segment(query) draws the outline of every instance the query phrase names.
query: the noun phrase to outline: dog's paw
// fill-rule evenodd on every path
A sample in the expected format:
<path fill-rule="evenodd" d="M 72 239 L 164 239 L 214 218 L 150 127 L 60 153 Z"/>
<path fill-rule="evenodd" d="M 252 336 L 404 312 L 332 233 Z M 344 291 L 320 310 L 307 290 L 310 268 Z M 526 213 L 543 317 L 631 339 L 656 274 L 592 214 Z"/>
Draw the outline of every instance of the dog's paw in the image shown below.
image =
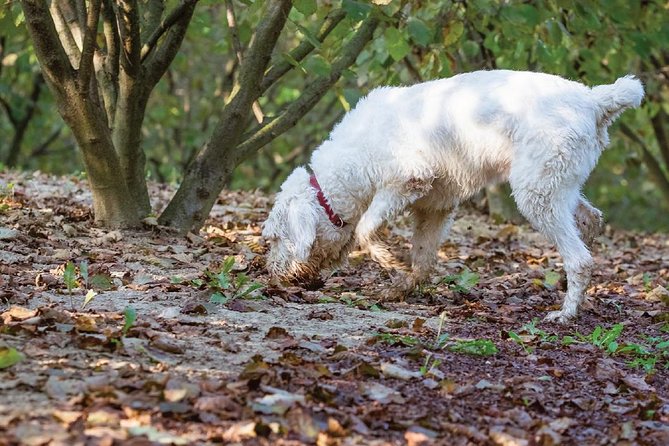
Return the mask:
<path fill-rule="evenodd" d="M 406 274 L 399 274 L 392 278 L 391 284 L 383 293 L 383 299 L 387 301 L 403 301 L 415 290 L 415 286 L 410 276 Z"/>
<path fill-rule="evenodd" d="M 571 321 L 576 315 L 575 313 L 567 312 L 563 310 L 557 311 L 552 311 L 547 314 L 544 319 L 545 322 L 554 322 L 562 324 L 565 324 Z"/>

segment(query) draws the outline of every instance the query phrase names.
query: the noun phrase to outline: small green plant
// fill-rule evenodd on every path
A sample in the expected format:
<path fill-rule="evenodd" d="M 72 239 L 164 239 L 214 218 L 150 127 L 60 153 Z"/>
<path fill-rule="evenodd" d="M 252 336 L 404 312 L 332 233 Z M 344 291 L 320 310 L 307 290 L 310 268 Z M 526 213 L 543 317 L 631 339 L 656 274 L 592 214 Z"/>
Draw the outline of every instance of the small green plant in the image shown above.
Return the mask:
<path fill-rule="evenodd" d="M 78 280 L 77 276 L 76 267 L 74 263 L 70 261 L 68 261 L 63 271 L 63 280 L 68 290 L 68 294 L 72 295 L 72 290 L 78 286 Z"/>
<path fill-rule="evenodd" d="M 498 350 L 493 342 L 487 339 L 473 339 L 471 340 L 459 340 L 449 346 L 449 350 L 453 352 L 477 356 L 491 356 L 496 354 Z"/>
<path fill-rule="evenodd" d="M 479 275 L 466 268 L 462 272 L 456 275 L 449 275 L 444 277 L 440 282 L 448 285 L 449 289 L 455 292 L 465 294 L 470 292 L 479 282 Z"/>
<path fill-rule="evenodd" d="M 25 358 L 23 354 L 15 349 L 11 347 L 0 346 L 0 369 L 4 369 L 12 366 L 21 361 Z"/>
<path fill-rule="evenodd" d="M 520 345 L 526 353 L 530 353 L 534 351 L 534 349 L 525 345 L 532 342 L 536 339 L 542 342 L 546 342 L 550 343 L 558 341 L 558 336 L 554 334 L 550 334 L 543 330 L 537 327 L 539 320 L 538 318 L 534 318 L 533 320 L 525 324 L 520 328 L 519 332 L 509 331 L 508 335 L 510 339 Z M 520 333 L 524 333 L 524 335 L 518 334 Z"/>
<path fill-rule="evenodd" d="M 620 336 L 624 327 L 624 325 L 620 323 L 613 325 L 610 329 L 605 329 L 598 325 L 590 335 L 584 336 L 577 333 L 577 337 L 580 337 L 583 341 L 588 342 L 601 349 L 604 350 L 610 354 L 615 353 L 618 348 L 618 344 L 617 340 Z"/>
<path fill-rule="evenodd" d="M 648 292 L 652 290 L 652 277 L 649 272 L 644 272 L 642 277 L 642 281 L 644 286 L 644 291 Z"/>
<path fill-rule="evenodd" d="M 617 349 L 616 354 L 631 357 L 627 365 L 634 368 L 643 368 L 646 373 L 652 373 L 658 364 L 664 361 L 664 368 L 669 368 L 669 339 L 647 337 L 648 345 L 632 343 L 627 343 L 621 346 Z"/>
<path fill-rule="evenodd" d="M 508 334 L 509 338 L 516 343 L 522 347 L 526 354 L 531 354 L 534 350 L 533 348 L 529 347 L 526 345 L 526 341 L 517 333 L 513 331 L 509 331 Z"/>
<path fill-rule="evenodd" d="M 99 282 L 100 275 L 94 275 L 91 282 L 89 278 L 88 261 L 82 260 L 77 267 L 72 261 L 68 261 L 65 266 L 63 272 L 63 280 L 66 286 L 70 300 L 70 305 L 74 308 L 72 297 L 73 290 L 81 285 L 87 290 L 84 300 L 81 307 L 83 309 L 99 294 L 89 287 L 94 284 L 92 282 Z"/>
<path fill-rule="evenodd" d="M 210 299 L 210 303 L 217 303 L 224 304 L 236 299 L 250 298 L 252 293 L 257 290 L 265 286 L 256 282 L 251 282 L 250 278 L 244 273 L 233 274 L 233 270 L 235 263 L 235 258 L 230 256 L 225 259 L 221 268 L 218 272 L 208 271 L 204 272 L 206 279 L 196 279 L 191 281 L 191 284 L 197 287 L 205 285 L 214 291 Z"/>
<path fill-rule="evenodd" d="M 374 336 L 378 341 L 390 345 L 403 345 L 408 347 L 412 347 L 420 344 L 420 340 L 416 337 L 405 335 L 398 335 L 390 333 L 375 333 Z"/>
<path fill-rule="evenodd" d="M 122 329 L 122 336 L 125 337 L 130 329 L 135 323 L 137 317 L 136 310 L 129 306 L 124 309 L 124 325 Z"/>
<path fill-rule="evenodd" d="M 431 346 L 433 350 L 441 350 L 445 346 L 447 341 L 449 337 L 448 333 L 442 333 L 442 329 L 447 316 L 447 314 L 444 310 L 440 315 L 440 319 L 438 328 L 434 343 Z M 425 359 L 424 363 L 419 370 L 421 374 L 426 375 L 432 370 L 440 365 L 442 361 L 438 359 L 433 358 L 433 352 L 428 352 Z"/>

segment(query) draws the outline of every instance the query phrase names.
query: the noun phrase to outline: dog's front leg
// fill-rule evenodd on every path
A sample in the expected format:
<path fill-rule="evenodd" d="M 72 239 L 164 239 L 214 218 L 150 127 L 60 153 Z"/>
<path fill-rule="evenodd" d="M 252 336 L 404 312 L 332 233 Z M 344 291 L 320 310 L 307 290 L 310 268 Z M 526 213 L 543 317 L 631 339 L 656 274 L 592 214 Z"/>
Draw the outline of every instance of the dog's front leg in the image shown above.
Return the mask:
<path fill-rule="evenodd" d="M 356 228 L 356 239 L 362 248 L 368 250 L 372 259 L 381 265 L 384 269 L 406 271 L 407 267 L 394 256 L 385 245 L 378 240 L 377 232 L 384 223 L 409 205 L 412 200 L 408 197 L 391 190 L 386 189 L 378 192 L 374 197 L 370 205 L 361 218 Z"/>

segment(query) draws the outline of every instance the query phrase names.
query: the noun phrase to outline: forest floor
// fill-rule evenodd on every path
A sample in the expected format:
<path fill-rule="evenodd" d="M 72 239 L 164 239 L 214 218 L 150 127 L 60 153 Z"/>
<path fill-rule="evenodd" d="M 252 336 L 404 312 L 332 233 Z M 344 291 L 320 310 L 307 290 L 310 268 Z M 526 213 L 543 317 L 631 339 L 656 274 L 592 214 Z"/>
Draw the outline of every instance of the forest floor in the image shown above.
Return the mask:
<path fill-rule="evenodd" d="M 541 321 L 546 312 L 559 307 L 565 288 L 560 257 L 548 243 L 526 226 L 498 225 L 472 210 L 462 209 L 448 241 L 442 245 L 434 280 L 403 302 L 385 302 L 380 298 L 391 279 L 362 252 L 353 252 L 348 266 L 330 275 L 319 290 L 268 285 L 260 231 L 272 200 L 261 193 L 224 192 L 202 233 L 180 238 L 149 220 L 141 231 L 123 232 L 94 228 L 86 182 L 37 174 L 3 173 L 0 184 L 0 445 L 144 445 L 148 444 L 331 445 L 526 445 L 669 444 L 669 237 L 608 230 L 595 247 L 596 268 L 587 306 L 577 320 L 565 326 Z M 408 249 L 406 216 L 385 231 L 385 237 L 398 254 Z M 156 209 L 165 204 L 171 192 L 166 186 L 152 186 Z"/>

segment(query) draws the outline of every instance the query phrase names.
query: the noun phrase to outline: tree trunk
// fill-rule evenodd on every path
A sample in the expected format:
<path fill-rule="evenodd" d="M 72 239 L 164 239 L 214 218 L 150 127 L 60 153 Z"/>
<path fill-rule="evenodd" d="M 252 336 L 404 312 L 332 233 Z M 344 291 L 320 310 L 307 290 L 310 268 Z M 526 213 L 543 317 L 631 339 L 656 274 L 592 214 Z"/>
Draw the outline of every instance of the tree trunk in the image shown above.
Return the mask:
<path fill-rule="evenodd" d="M 76 113 L 61 113 L 70 128 L 81 150 L 89 182 L 92 192 L 95 221 L 98 225 L 112 228 L 133 227 L 138 226 L 141 218 L 145 214 L 141 212 L 142 205 L 136 200 L 136 194 L 132 194 L 123 176 L 118 173 L 124 171 L 115 150 L 110 131 L 106 124 L 106 118 L 103 113 L 85 99 L 79 104 L 68 103 L 64 105 Z M 63 104 L 58 104 L 61 109 Z"/>
<path fill-rule="evenodd" d="M 150 199 L 146 179 L 146 157 L 141 145 L 141 131 L 148 95 L 136 88 L 134 81 L 128 80 L 128 92 L 122 84 L 116 109 L 112 138 L 114 146 L 118 153 L 123 176 L 133 200 L 137 203 L 140 215 L 145 216 L 151 212 Z"/>

